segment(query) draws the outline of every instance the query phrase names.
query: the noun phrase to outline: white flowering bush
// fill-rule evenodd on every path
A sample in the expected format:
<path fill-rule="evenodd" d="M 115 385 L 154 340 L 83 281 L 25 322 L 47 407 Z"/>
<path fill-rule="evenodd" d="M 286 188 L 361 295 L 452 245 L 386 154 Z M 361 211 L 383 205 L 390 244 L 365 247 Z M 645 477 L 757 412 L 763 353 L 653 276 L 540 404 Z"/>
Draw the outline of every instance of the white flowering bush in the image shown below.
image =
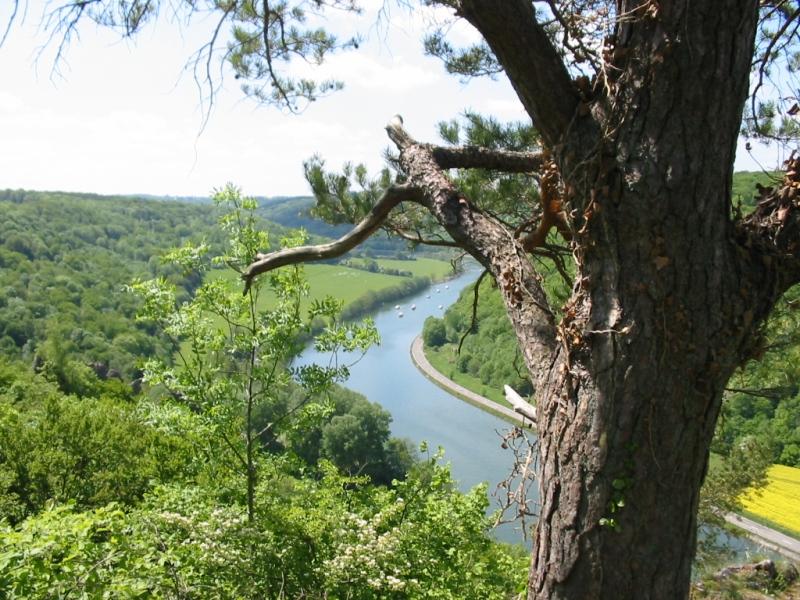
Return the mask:
<path fill-rule="evenodd" d="M 333 547 L 334 556 L 322 564 L 322 573 L 331 587 L 348 587 L 360 590 L 363 595 L 378 594 L 387 597 L 393 592 L 412 592 L 418 589 L 418 582 L 406 576 L 410 563 L 401 564 L 398 560 L 402 533 L 400 528 L 385 528 L 386 514 L 382 511 L 367 519 L 352 513 L 346 513 L 341 526 L 336 532 L 337 541 Z M 387 507 L 386 511 L 391 511 L 393 507 Z"/>
<path fill-rule="evenodd" d="M 140 506 L 127 512 L 114 505 L 87 512 L 77 512 L 68 507 L 53 507 L 15 527 L 0 526 L 0 588 L 9 600 L 36 598 L 201 598 L 205 599 L 310 598 L 425 598 L 460 599 L 513 598 L 524 588 L 527 560 L 522 549 L 516 552 L 487 538 L 486 491 L 480 487 L 465 495 L 455 491 L 447 469 L 430 463 L 429 469 L 389 489 L 376 488 L 362 479 L 341 476 L 329 465 L 321 465 L 322 478 L 300 477 L 275 468 L 259 487 L 255 521 L 248 522 L 246 505 L 220 502 L 210 489 L 183 485 L 161 486 Z"/>

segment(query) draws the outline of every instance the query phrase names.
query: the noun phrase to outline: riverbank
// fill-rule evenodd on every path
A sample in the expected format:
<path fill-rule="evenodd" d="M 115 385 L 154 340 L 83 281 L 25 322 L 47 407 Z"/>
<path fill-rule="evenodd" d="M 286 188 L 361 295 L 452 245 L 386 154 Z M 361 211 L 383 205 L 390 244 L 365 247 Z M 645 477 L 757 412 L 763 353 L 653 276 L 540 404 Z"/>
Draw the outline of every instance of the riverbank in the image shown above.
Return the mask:
<path fill-rule="evenodd" d="M 736 514 L 729 514 L 725 516 L 725 521 L 734 526 L 747 533 L 748 536 L 781 554 L 795 561 L 800 561 L 800 541 L 797 540 L 778 531 Z"/>
<path fill-rule="evenodd" d="M 441 388 L 455 396 L 493 414 L 520 426 L 531 427 L 531 422 L 509 408 L 501 405 L 464 387 L 450 379 L 434 368 L 425 356 L 422 337 L 417 335 L 412 342 L 410 351 L 412 360 L 414 364 L 424 376 Z"/>

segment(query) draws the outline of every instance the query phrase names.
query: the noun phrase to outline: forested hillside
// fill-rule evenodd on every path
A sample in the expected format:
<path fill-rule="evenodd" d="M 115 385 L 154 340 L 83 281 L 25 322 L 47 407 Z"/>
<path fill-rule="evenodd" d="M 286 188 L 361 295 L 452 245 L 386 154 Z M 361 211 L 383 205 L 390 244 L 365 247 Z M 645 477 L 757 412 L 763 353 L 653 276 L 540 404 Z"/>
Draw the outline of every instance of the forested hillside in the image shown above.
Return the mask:
<path fill-rule="evenodd" d="M 150 326 L 134 321 L 135 299 L 122 291 L 135 277 L 163 277 L 179 286 L 184 298 L 201 284 L 200 276 L 163 262 L 160 257 L 166 250 L 190 242 L 206 242 L 216 254 L 222 251 L 223 237 L 216 223 L 219 213 L 210 200 L 195 199 L 191 204 L 157 198 L 111 197 L 88 194 L 0 190 L 0 320 L 0 354 L 30 361 L 48 361 L 59 368 L 67 359 L 93 365 L 105 375 L 120 375 L 128 382 L 138 377 L 137 358 L 168 353 L 163 336 Z M 393 299 L 402 295 L 401 287 L 418 289 L 424 282 L 399 277 L 392 290 L 380 289 L 348 308 L 348 315 L 363 314 L 363 307 L 374 307 L 384 297 Z M 262 218 L 258 221 L 275 245 L 290 230 Z"/>
<path fill-rule="evenodd" d="M 3 311 L 18 310 L 21 322 L 6 311 L 0 318 L 8 339 L 0 357 L 0 597 L 12 599 L 58 597 L 170 598 L 509 597 L 524 589 L 527 559 L 522 551 L 491 541 L 485 485 L 462 495 L 438 455 L 390 436 L 391 415 L 381 406 L 341 387 L 353 362 L 378 338 L 370 322 L 341 324 L 339 301 L 322 297 L 306 302 L 309 290 L 299 268 L 290 267 L 255 284 L 243 295 L 236 271 L 280 232 L 254 214 L 255 205 L 229 186 L 216 200 L 224 210 L 218 225 L 210 207 L 37 193 L 6 193 L 3 202 Z M 316 319 L 326 324 L 314 340 L 318 348 L 337 355 L 335 366 L 290 367 Z M 85 365 L 88 356 L 124 370 L 141 367 L 145 380 L 140 391 Z M 207 276 L 210 269 L 233 268 L 230 275 Z M 166 262 L 154 258 L 179 243 Z M 14 324 L 30 323 L 17 340 Z"/>
<path fill-rule="evenodd" d="M 4 216 L 0 224 L 0 353 L 32 361 L 35 354 L 56 364 L 68 357 L 85 362 L 101 362 L 130 380 L 135 370 L 135 357 L 167 352 L 159 332 L 134 321 L 135 299 L 122 290 L 135 277 L 162 276 L 177 284 L 187 295 L 201 283 L 198 275 L 186 275 L 173 266 L 163 264 L 158 257 L 167 249 L 189 240 L 206 240 L 219 248 L 221 238 L 214 226 L 216 218 L 213 207 L 89 195 L 5 190 L 0 193 L 0 210 Z"/>

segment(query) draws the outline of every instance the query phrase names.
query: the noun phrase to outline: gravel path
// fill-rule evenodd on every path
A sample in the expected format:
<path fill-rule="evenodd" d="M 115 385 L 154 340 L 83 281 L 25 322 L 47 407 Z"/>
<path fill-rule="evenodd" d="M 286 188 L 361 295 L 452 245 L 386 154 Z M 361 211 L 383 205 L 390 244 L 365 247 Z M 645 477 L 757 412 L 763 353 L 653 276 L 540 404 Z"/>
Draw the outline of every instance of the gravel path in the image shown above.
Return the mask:
<path fill-rule="evenodd" d="M 729 514 L 725 516 L 725 520 L 730 523 L 746 532 L 753 538 L 787 557 L 800 562 L 800 541 L 742 516 L 735 514 Z"/>

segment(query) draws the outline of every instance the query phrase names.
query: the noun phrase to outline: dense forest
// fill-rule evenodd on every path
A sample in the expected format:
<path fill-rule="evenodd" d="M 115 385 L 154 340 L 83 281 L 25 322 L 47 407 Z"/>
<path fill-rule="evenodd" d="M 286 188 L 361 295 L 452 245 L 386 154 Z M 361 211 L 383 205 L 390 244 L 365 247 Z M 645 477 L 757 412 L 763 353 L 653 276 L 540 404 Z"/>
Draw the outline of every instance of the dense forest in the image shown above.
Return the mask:
<path fill-rule="evenodd" d="M 243 293 L 238 277 L 206 276 L 211 271 L 247 263 L 256 251 L 277 243 L 292 245 L 303 239 L 263 220 L 255 204 L 229 186 L 210 205 L 54 193 L 5 191 L 0 198 L 5 218 L 0 233 L 2 346 L 0 353 L 0 589 L 7 598 L 115 597 L 122 598 L 402 597 L 483 598 L 508 596 L 524 589 L 527 560 L 524 551 L 491 541 L 486 487 L 460 494 L 437 453 L 390 436 L 391 415 L 379 405 L 345 388 L 347 361 L 336 367 L 291 367 L 291 361 L 314 330 L 316 347 L 356 360 L 377 337 L 370 323 L 343 323 L 340 303 L 331 298 L 303 300 L 310 292 L 299 268 L 288 268 Z M 398 276 L 407 286 L 418 286 L 420 278 Z"/>
<path fill-rule="evenodd" d="M 210 207 L 122 198 L 59 193 L 7 190 L 0 193 L 0 207 L 3 217 L 0 227 L 0 350 L 4 355 L 33 361 L 35 355 L 54 364 L 73 359 L 86 363 L 99 363 L 130 381 L 136 373 L 136 357 L 162 354 L 168 350 L 157 331 L 135 322 L 135 299 L 122 291 L 136 276 L 165 277 L 178 285 L 187 296 L 201 283 L 199 278 L 162 262 L 159 257 L 167 249 L 190 240 L 206 240 L 219 249 L 222 238 L 216 229 L 214 212 Z M 280 229 L 270 226 L 277 236 Z"/>

